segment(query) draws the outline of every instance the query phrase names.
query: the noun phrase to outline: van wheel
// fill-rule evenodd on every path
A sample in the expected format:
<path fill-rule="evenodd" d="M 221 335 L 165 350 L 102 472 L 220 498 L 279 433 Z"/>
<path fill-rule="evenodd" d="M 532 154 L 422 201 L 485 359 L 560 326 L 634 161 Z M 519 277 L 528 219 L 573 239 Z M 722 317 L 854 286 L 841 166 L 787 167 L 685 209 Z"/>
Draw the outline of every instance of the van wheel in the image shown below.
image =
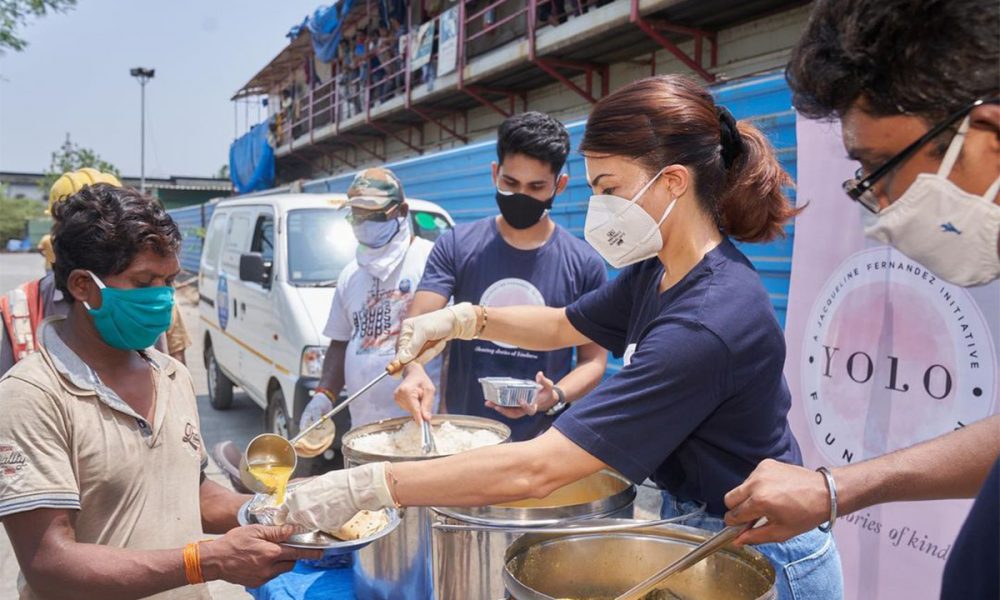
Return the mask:
<path fill-rule="evenodd" d="M 206 344 L 205 355 L 205 362 L 207 375 L 210 405 L 217 410 L 224 410 L 228 409 L 232 406 L 233 396 L 233 383 L 221 370 L 215 357 L 211 344 Z"/>
<path fill-rule="evenodd" d="M 276 434 L 288 439 L 292 438 L 291 425 L 288 418 L 284 397 L 280 387 L 276 387 L 268 394 L 268 404 L 265 417 L 265 427 L 266 431 Z"/>

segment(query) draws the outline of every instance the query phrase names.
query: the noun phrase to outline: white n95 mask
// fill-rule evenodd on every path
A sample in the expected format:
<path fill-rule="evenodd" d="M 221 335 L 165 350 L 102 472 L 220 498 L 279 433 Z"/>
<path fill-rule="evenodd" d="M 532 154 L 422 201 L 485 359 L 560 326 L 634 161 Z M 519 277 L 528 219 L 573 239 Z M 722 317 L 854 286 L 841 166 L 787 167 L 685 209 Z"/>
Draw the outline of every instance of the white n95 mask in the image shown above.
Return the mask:
<path fill-rule="evenodd" d="M 1000 187 L 1000 177 L 991 186 L 983 197 L 962 190 L 948 178 L 964 142 L 971 121 L 967 116 L 960 126 L 945 155 L 937 173 L 921 173 L 899 199 L 875 215 L 865 214 L 865 235 L 894 247 L 910 258 L 921 263 L 942 279 L 954 284 L 965 287 L 984 284 L 1000 277 L 1000 257 L 998 253 L 998 238 L 1000 234 L 1000 206 L 993 202 Z"/>
<path fill-rule="evenodd" d="M 663 168 L 648 182 L 639 191 L 631 200 L 613 195 L 591 195 L 585 222 L 585 239 L 613 267 L 620 268 L 649 258 L 657 254 L 663 246 L 663 240 L 659 228 L 670 213 L 677 202 L 677 197 L 669 204 L 658 223 L 637 204 L 638 199 L 645 193 L 667 167 Z"/>

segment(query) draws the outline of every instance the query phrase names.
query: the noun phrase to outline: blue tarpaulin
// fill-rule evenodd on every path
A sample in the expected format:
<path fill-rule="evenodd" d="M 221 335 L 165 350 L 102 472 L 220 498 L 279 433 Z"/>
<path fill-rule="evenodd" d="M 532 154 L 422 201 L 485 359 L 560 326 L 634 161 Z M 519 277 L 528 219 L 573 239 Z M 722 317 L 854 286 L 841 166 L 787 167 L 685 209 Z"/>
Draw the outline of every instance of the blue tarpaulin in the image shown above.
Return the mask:
<path fill-rule="evenodd" d="M 311 15 L 306 17 L 301 24 L 296 25 L 291 28 L 287 36 L 294 41 L 302 32 L 303 28 L 308 29 L 311 35 L 315 54 L 321 62 L 332 62 L 336 57 L 337 47 L 341 38 L 344 19 L 351 9 L 352 0 L 341 0 L 329 6 L 320 6 Z"/>
<path fill-rule="evenodd" d="M 275 578 L 258 588 L 247 590 L 255 600 L 354 600 L 356 596 L 354 589 L 352 570 L 350 566 L 337 568 L 318 568 L 313 565 L 319 561 L 298 561 L 293 570 Z M 344 558 L 350 558 L 349 554 Z"/>
<path fill-rule="evenodd" d="M 250 131 L 233 142 L 230 148 L 230 176 L 238 194 L 242 194 L 267 189 L 272 186 L 275 178 L 275 161 L 274 152 L 268 138 L 268 122 L 266 121 L 252 127 Z"/>

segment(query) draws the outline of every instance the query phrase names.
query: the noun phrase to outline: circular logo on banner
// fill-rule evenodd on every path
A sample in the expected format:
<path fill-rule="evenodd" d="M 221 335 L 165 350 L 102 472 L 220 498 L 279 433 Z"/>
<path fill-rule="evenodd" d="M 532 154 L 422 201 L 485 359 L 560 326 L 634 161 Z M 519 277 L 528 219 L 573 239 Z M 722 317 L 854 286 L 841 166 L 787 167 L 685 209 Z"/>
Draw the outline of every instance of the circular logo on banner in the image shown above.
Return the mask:
<path fill-rule="evenodd" d="M 220 275 L 218 283 L 217 292 L 215 303 L 217 311 L 217 315 L 220 328 L 224 330 L 227 328 L 229 314 L 228 307 L 229 303 L 228 286 L 225 276 Z"/>
<path fill-rule="evenodd" d="M 811 435 L 826 458 L 834 463 L 855 462 L 906 447 L 981 419 L 992 413 L 997 391 L 997 359 L 987 322 L 967 291 L 941 280 L 923 266 L 886 246 L 865 250 L 846 259 L 826 282 L 811 310 L 806 327 L 801 363 L 802 397 Z"/>
<path fill-rule="evenodd" d="M 545 301 L 540 291 L 531 283 L 525 280 L 517 278 L 506 278 L 497 281 L 488 287 L 481 296 L 480 304 L 491 307 L 514 306 L 524 305 L 545 306 Z M 498 342 L 492 342 L 498 346 L 509 349 L 515 348 L 515 346 Z"/>

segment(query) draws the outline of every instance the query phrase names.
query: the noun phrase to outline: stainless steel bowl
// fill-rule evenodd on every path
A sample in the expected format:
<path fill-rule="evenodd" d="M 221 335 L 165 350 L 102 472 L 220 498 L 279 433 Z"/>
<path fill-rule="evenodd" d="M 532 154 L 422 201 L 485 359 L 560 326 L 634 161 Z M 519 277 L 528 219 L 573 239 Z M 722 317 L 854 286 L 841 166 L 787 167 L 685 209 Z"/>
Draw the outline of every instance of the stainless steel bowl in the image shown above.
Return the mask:
<path fill-rule="evenodd" d="M 352 442 L 360 437 L 376 433 L 394 432 L 399 430 L 407 423 L 413 420 L 410 416 L 400 418 L 388 419 L 354 428 L 344 435 L 342 439 L 342 451 L 346 461 L 353 466 L 375 462 L 389 461 L 394 462 L 404 462 L 433 459 L 442 456 L 378 454 L 358 450 L 352 446 Z M 490 431 L 494 433 L 504 442 L 509 441 L 511 433 L 509 427 L 497 421 L 480 417 L 460 415 L 434 415 L 431 420 L 431 426 L 438 426 L 446 422 L 461 428 Z"/>
<path fill-rule="evenodd" d="M 359 600 L 432 600 L 435 596 L 432 573 L 432 534 L 430 509 L 422 507 L 402 508 L 402 523 L 392 534 L 360 551 L 355 555 L 354 570 L 355 593 Z M 341 443 L 346 467 L 351 467 L 374 462 L 406 462 L 432 459 L 436 456 L 403 456 L 372 454 L 352 448 L 352 441 L 363 435 L 397 430 L 412 419 L 405 417 L 386 420 L 358 427 L 345 434 Z M 447 421 L 460 427 L 493 431 L 505 442 L 510 439 L 510 429 L 500 422 L 478 417 L 457 415 L 439 415 L 432 419 L 433 426 Z"/>
<path fill-rule="evenodd" d="M 481 507 L 443 508 L 435 506 L 434 511 L 457 522 L 479 525 L 491 528 L 516 527 L 540 527 L 564 523 L 570 520 L 609 516 L 631 506 L 636 496 L 636 487 L 618 473 L 605 470 L 583 478 L 560 488 L 542 499 L 529 499 Z"/>
<path fill-rule="evenodd" d="M 529 534 L 518 539 L 507 551 L 503 578 L 506 589 L 514 600 L 611 600 L 688 552 L 712 534 L 708 531 L 676 525 L 668 525 L 601 534 Z M 778 597 L 774 587 L 775 570 L 768 560 L 756 550 L 727 548 L 673 577 L 659 593 L 659 597 L 704 600 L 773 600 Z M 604 520 L 611 525 L 617 520 Z M 588 525 L 601 523 L 593 520 Z"/>
<path fill-rule="evenodd" d="M 559 524 L 588 524 L 601 517 L 632 518 L 636 487 L 615 472 L 601 471 L 563 487 L 546 497 L 483 507 L 451 508 L 434 508 L 438 518 L 433 527 L 433 541 L 435 588 L 439 599 L 466 598 L 496 599 L 504 596 L 503 568 L 506 550 L 526 528 L 536 528 Z"/>

